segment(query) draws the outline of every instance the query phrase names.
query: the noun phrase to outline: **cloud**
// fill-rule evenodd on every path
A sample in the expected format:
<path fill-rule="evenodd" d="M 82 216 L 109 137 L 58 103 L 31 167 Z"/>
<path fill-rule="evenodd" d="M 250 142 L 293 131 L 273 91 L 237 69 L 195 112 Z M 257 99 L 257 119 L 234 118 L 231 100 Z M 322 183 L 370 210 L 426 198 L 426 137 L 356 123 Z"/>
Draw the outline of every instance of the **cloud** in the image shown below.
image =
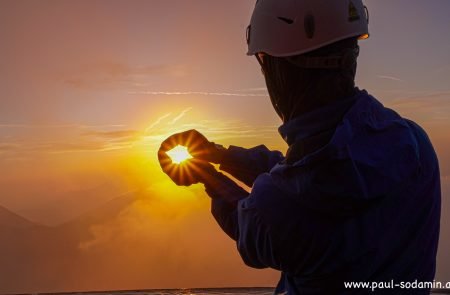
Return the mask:
<path fill-rule="evenodd" d="M 419 94 L 415 94 L 392 100 L 388 105 L 399 111 L 402 115 L 428 123 L 442 123 L 450 125 L 450 91 L 441 91 L 437 92 L 431 92 Z"/>
<path fill-rule="evenodd" d="M 384 75 L 377 75 L 377 78 L 389 80 L 394 81 L 400 82 L 404 82 L 405 81 L 401 79 L 396 77 Z"/>
<path fill-rule="evenodd" d="M 267 87 L 265 86 L 261 87 L 257 87 L 253 88 L 240 89 L 236 91 L 240 92 L 267 92 Z"/>
<path fill-rule="evenodd" d="M 450 65 L 445 65 L 447 66 L 444 66 L 433 71 L 434 74 L 444 74 L 449 71 L 450 71 Z"/>
<path fill-rule="evenodd" d="M 179 96 L 182 95 L 194 95 L 215 96 L 226 96 L 247 97 L 267 97 L 267 94 L 251 93 L 243 93 L 221 92 L 215 92 L 193 91 L 188 91 L 184 92 L 174 91 L 133 91 L 127 93 L 131 94 L 135 94 L 156 95 Z"/>
<path fill-rule="evenodd" d="M 82 152 L 107 151 L 112 150 L 119 149 L 123 148 L 123 144 L 119 144 L 115 146 L 106 142 L 93 141 L 89 141 L 81 142 L 78 141 L 74 142 L 65 143 L 61 142 L 56 142 L 50 143 L 42 147 L 40 150 L 45 152 L 52 153 L 67 153 Z"/>
<path fill-rule="evenodd" d="M 164 120 L 170 116 L 171 116 L 172 113 L 167 113 L 162 116 L 161 116 L 154 122 L 149 126 L 145 129 L 145 133 L 147 133 Z"/>
<path fill-rule="evenodd" d="M 390 104 L 399 106 L 402 105 L 409 106 L 407 105 L 412 105 L 416 107 L 430 107 L 441 108 L 442 106 L 446 107 L 450 106 L 450 91 L 435 91 L 433 92 L 425 92 L 421 93 L 413 92 L 408 95 L 392 100 Z"/>
<path fill-rule="evenodd" d="M 61 128 L 76 127 L 80 125 L 69 124 L 57 125 L 48 125 L 30 124 L 10 124 L 4 123 L 6 124 L 0 124 L 0 128 Z"/>
<path fill-rule="evenodd" d="M 199 120 L 191 121 L 187 119 L 183 120 L 193 108 L 189 107 L 177 113 L 167 113 L 159 117 L 145 129 L 131 129 L 124 125 L 115 124 L 101 125 L 89 125 L 71 124 L 51 125 L 3 124 L 2 128 L 24 128 L 23 132 L 12 137 L 5 137 L 0 144 L 1 159 L 32 158 L 39 154 L 55 154 L 88 152 L 90 153 L 137 149 L 157 148 L 160 143 L 172 134 L 191 129 L 196 129 L 203 133 L 212 141 L 224 144 L 240 144 L 246 146 L 252 146 L 262 143 L 276 143 L 278 147 L 281 141 L 277 131 L 277 126 L 253 125 L 237 120 Z M 37 128 L 43 129 L 38 131 L 32 130 Z"/>
<path fill-rule="evenodd" d="M 132 66 L 125 63 L 113 61 L 104 62 L 89 64 L 82 66 L 77 69 L 73 69 L 69 72 L 61 73 L 59 78 L 62 82 L 75 88 L 84 89 L 93 89 L 102 88 L 106 86 L 112 86 L 121 87 L 125 84 L 135 87 L 139 87 L 143 85 L 148 85 L 148 78 L 156 76 L 168 78 L 173 77 L 182 77 L 188 75 L 191 70 L 185 65 L 180 65 L 162 64 L 139 66 Z"/>
<path fill-rule="evenodd" d="M 3 123 L 5 124 L 0 124 L 0 128 L 21 128 L 28 129 L 26 128 L 35 129 L 45 129 L 70 128 L 115 128 L 124 127 L 127 125 L 119 124 L 95 125 L 73 124 L 40 124 L 13 124 Z"/>
<path fill-rule="evenodd" d="M 17 144 L 13 143 L 0 143 L 0 152 L 5 152 L 13 150 L 17 148 L 18 146 Z"/>
<path fill-rule="evenodd" d="M 237 120 L 230 120 L 226 121 L 220 120 L 203 120 L 191 123 L 180 124 L 176 126 L 167 124 L 162 126 L 153 132 L 151 133 L 147 133 L 142 139 L 143 144 L 156 147 L 171 134 L 186 130 L 195 129 L 204 134 L 209 140 L 222 144 L 234 144 L 238 143 L 244 146 L 253 146 L 264 143 L 272 146 L 276 148 L 282 148 L 282 140 L 278 133 L 278 129 L 277 126 L 271 125 L 253 125 Z"/>
<path fill-rule="evenodd" d="M 135 130 L 118 130 L 114 131 L 88 131 L 84 133 L 84 135 L 102 138 L 111 139 L 135 138 L 138 134 L 139 133 Z"/>
<path fill-rule="evenodd" d="M 98 152 L 124 149 L 132 147 L 133 143 L 140 139 L 142 135 L 141 131 L 126 129 L 108 130 L 112 128 L 117 129 L 117 127 L 111 127 L 121 125 L 104 125 L 104 129 L 99 129 L 81 125 L 66 125 L 61 132 L 56 132 L 52 130 L 46 130 L 47 126 L 30 126 L 24 125 L 22 126 L 15 126 L 11 128 L 42 128 L 43 130 L 38 133 L 34 131 L 30 132 L 26 132 L 21 135 L 17 135 L 14 137 L 10 137 L 0 143 L 0 149 L 3 158 L 15 158 L 19 155 L 31 155 L 37 153 L 47 153 L 51 154 L 60 153 L 89 152 Z M 50 126 L 50 128 L 62 128 L 62 126 Z"/>
<path fill-rule="evenodd" d="M 13 154 L 20 154 L 47 153 L 60 153 L 71 152 L 94 151 L 100 151 L 108 149 L 105 144 L 100 142 L 88 141 L 81 141 L 77 140 L 76 142 L 59 142 L 55 141 L 51 142 L 47 141 L 37 142 L 24 142 L 10 143 L 6 144 L 7 148 L 3 151 Z"/>
<path fill-rule="evenodd" d="M 190 107 L 184 110 L 177 116 L 171 120 L 168 124 L 171 125 L 175 124 L 178 121 L 183 117 L 185 116 L 185 114 L 191 110 L 192 110 L 192 107 Z"/>

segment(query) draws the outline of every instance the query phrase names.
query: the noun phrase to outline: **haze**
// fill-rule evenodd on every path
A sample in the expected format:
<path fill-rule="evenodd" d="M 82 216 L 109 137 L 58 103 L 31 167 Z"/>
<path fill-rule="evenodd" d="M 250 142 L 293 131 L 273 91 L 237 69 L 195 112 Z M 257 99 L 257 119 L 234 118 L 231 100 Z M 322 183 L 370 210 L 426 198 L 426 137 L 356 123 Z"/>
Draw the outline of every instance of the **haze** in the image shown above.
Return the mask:
<path fill-rule="evenodd" d="M 255 0 L 210 1 L 200 0 L 105 1 L 47 1 L 0 0 L 0 234 L 0 293 L 159 288 L 246 286 L 275 286 L 279 275 L 276 271 L 250 269 L 243 264 L 232 241 L 216 225 L 209 212 L 209 201 L 201 185 L 185 188 L 176 187 L 160 170 L 156 155 L 160 142 L 172 133 L 195 128 L 219 144 L 250 147 L 261 144 L 285 152 L 286 146 L 277 133 L 280 122 L 271 106 L 256 59 L 246 56 L 245 32 Z M 450 153 L 450 41 L 448 37 L 450 2 L 446 0 L 423 1 L 413 0 L 381 1 L 365 0 L 370 12 L 370 39 L 361 43 L 357 85 L 373 94 L 386 105 L 422 125 L 431 137 L 440 159 L 443 196 L 442 225 L 437 280 L 450 281 L 450 259 L 446 254 L 450 246 Z"/>

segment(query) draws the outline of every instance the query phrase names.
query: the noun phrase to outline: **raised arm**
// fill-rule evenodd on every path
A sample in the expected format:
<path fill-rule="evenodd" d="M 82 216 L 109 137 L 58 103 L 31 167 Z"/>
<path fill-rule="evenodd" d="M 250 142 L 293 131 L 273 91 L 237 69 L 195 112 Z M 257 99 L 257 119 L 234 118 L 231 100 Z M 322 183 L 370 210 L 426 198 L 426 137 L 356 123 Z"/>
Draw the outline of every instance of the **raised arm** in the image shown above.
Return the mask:
<path fill-rule="evenodd" d="M 274 253 L 272 237 L 268 227 L 259 213 L 256 207 L 255 201 L 261 197 L 266 198 L 261 195 L 274 192 L 259 188 L 264 186 L 264 184 L 256 184 L 251 193 L 249 194 L 230 179 L 219 172 L 213 177 L 205 182 L 206 191 L 212 200 L 211 211 L 214 217 L 224 232 L 237 242 L 237 247 L 244 262 L 249 266 L 255 268 L 264 268 L 271 267 L 279 270 L 279 263 L 278 259 Z"/>
<path fill-rule="evenodd" d="M 252 186 L 255 180 L 260 174 L 268 172 L 279 162 L 283 160 L 284 158 L 281 152 L 277 151 L 270 151 L 265 145 L 261 145 L 248 149 L 235 146 L 231 146 L 223 152 L 223 156 L 221 158 L 220 169 L 229 173 L 247 185 Z"/>
<path fill-rule="evenodd" d="M 240 254 L 247 265 L 257 268 L 273 267 L 277 269 L 277 264 L 273 254 L 271 236 L 268 229 L 255 205 L 255 200 L 263 199 L 280 194 L 264 188 L 265 181 L 256 181 L 250 194 L 225 175 L 218 171 L 208 162 L 219 163 L 234 167 L 234 172 L 248 183 L 253 182 L 258 175 L 268 170 L 278 161 L 282 158 L 281 153 L 271 152 L 265 147 L 261 146 L 247 150 L 241 148 L 233 147 L 221 154 L 213 152 L 218 149 L 215 144 L 210 142 L 202 135 L 194 130 L 173 135 L 163 142 L 158 152 L 158 156 L 162 170 L 177 184 L 187 186 L 197 183 L 203 183 L 208 194 L 212 199 L 212 213 L 220 226 L 232 239 L 236 240 Z M 186 161 L 179 165 L 172 162 L 166 152 L 179 144 L 187 146 L 193 158 Z"/>
<path fill-rule="evenodd" d="M 182 144 L 186 146 L 191 154 L 194 158 L 216 164 L 220 164 L 220 169 L 231 174 L 233 176 L 247 185 L 251 187 L 258 175 L 270 171 L 276 164 L 284 159 L 283 154 L 278 151 L 270 151 L 266 146 L 261 145 L 248 149 L 231 145 L 228 149 L 222 146 L 209 141 L 203 134 L 195 130 L 189 130 L 184 132 L 172 135 L 169 139 L 164 142 L 162 146 L 163 151 L 168 150 L 178 144 Z"/>

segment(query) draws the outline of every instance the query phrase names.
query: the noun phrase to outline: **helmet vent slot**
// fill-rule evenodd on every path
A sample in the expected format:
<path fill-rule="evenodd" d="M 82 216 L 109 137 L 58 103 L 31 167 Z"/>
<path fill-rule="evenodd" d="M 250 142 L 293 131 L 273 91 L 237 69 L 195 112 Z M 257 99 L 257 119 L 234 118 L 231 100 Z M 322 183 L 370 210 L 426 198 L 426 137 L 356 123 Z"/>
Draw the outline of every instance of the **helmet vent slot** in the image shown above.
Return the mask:
<path fill-rule="evenodd" d="M 278 19 L 288 24 L 293 24 L 294 22 L 294 20 L 284 17 L 278 17 Z"/>

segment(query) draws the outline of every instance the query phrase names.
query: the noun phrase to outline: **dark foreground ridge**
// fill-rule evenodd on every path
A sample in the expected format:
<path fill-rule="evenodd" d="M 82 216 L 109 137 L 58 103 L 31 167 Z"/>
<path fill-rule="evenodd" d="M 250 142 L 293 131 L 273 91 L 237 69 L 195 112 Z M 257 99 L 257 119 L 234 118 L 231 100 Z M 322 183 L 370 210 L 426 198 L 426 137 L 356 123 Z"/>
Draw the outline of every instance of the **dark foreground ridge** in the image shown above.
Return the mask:
<path fill-rule="evenodd" d="M 188 295 L 214 295 L 218 294 L 229 295 L 243 295 L 247 294 L 260 295 L 272 295 L 274 291 L 274 288 L 260 287 L 247 287 L 245 288 L 204 288 L 182 289 L 159 289 L 137 290 L 106 291 L 97 291 L 75 292 L 66 292 L 44 293 L 29 293 L 13 294 L 16 295 L 87 295 L 91 294 L 96 295 Z M 450 289 L 433 289 L 431 294 L 450 294 Z"/>

